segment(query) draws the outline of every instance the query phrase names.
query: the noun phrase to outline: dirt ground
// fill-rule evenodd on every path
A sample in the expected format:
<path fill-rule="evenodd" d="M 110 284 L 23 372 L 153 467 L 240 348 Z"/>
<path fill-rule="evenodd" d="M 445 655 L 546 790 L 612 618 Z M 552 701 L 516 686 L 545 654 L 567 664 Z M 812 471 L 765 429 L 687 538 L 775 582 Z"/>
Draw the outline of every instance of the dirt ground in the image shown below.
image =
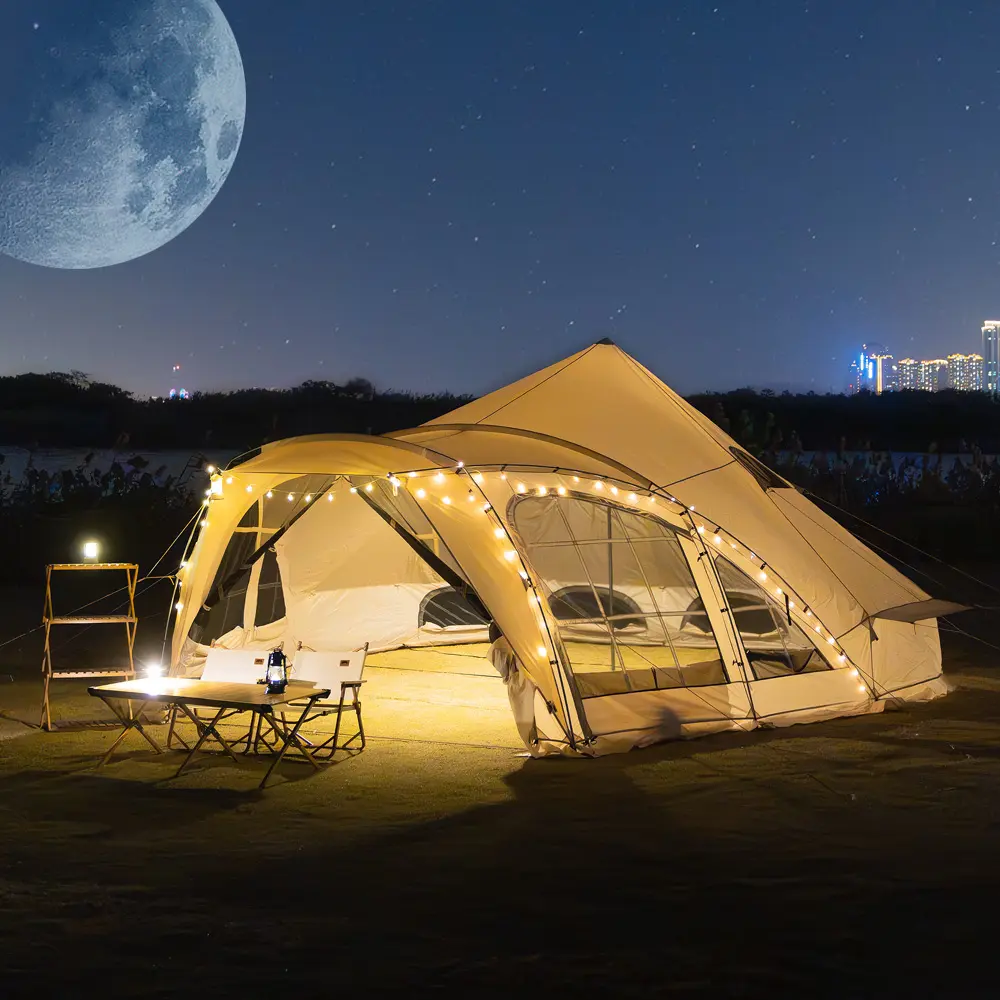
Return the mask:
<path fill-rule="evenodd" d="M 98 772 L 92 767 L 114 736 L 108 728 L 45 734 L 22 724 L 38 720 L 37 634 L 0 650 L 0 995 L 271 996 L 381 995 L 538 996 L 995 996 L 995 909 L 1000 887 L 1000 652 L 966 640 L 946 642 L 946 665 L 956 690 L 945 699 L 889 714 L 682 742 L 597 760 L 525 760 L 520 751 L 501 683 L 480 661 L 416 654 L 387 666 L 373 658 L 364 702 L 369 748 L 314 775 L 306 765 L 288 763 L 274 786 L 257 791 L 263 764 L 212 755 L 174 781 L 177 757 L 163 759 L 131 739 L 117 762 Z M 65 719 L 97 714 L 81 683 L 63 682 L 56 711 Z M 9 595 L 4 635 L 37 621 L 37 595 Z"/>

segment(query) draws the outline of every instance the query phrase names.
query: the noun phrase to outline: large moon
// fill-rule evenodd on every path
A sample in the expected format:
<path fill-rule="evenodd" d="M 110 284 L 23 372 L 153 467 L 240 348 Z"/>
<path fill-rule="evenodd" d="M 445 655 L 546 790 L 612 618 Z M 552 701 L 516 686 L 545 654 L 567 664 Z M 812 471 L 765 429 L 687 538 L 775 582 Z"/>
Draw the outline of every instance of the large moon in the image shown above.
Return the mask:
<path fill-rule="evenodd" d="M 101 268 L 132 260 L 160 248 L 193 225 L 220 191 L 236 159 L 245 127 L 246 91 L 243 63 L 233 31 L 215 0 L 3 0 L 0 29 L 23 38 L 23 58 L 0 73 L 0 87 L 5 105 L 0 117 L 0 253 L 34 264 L 61 269 Z"/>

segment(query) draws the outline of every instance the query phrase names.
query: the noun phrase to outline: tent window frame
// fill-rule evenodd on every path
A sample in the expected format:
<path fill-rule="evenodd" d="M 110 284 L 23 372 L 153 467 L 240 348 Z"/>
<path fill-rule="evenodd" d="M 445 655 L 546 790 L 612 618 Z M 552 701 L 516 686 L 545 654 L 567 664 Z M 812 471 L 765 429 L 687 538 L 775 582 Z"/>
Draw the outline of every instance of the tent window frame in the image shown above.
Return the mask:
<path fill-rule="evenodd" d="M 664 648 L 669 650 L 674 660 L 673 669 L 683 674 L 686 664 L 682 661 L 668 627 L 668 622 L 683 619 L 684 609 L 663 610 L 655 600 L 644 562 L 635 549 L 640 546 L 676 544 L 679 563 L 686 571 L 690 589 L 696 594 L 701 594 L 690 552 L 685 548 L 686 531 L 654 513 L 638 510 L 604 497 L 597 497 L 571 490 L 566 496 L 549 497 L 549 502 L 555 502 L 568 538 L 561 541 L 530 543 L 517 524 L 517 506 L 540 499 L 531 495 L 513 497 L 507 509 L 507 520 L 534 578 L 543 581 L 544 575 L 533 568 L 532 550 L 567 548 L 578 550 L 601 544 L 611 553 L 618 547 L 627 547 L 638 569 L 654 610 L 638 615 L 644 622 L 657 620 L 663 631 Z M 553 621 L 552 634 L 558 650 L 558 657 L 572 683 L 576 697 L 582 702 L 592 699 L 640 692 L 693 690 L 704 687 L 723 687 L 734 682 L 726 663 L 723 647 L 724 640 L 714 629 L 711 634 L 714 655 L 711 662 L 718 662 L 718 678 L 708 681 L 660 686 L 657 670 L 664 667 L 651 663 L 645 667 L 627 667 L 620 646 L 628 650 L 641 648 L 617 637 L 606 618 L 582 620 L 559 620 L 551 610 L 551 597 L 545 586 L 546 615 Z M 625 690 L 612 693 L 582 693 L 562 633 L 564 627 L 587 622 L 608 625 L 610 673 L 620 673 L 624 680 Z M 566 502 L 586 503 L 607 512 L 609 527 L 607 538 L 576 540 L 563 506 Z M 655 537 L 632 537 L 624 527 L 621 516 L 638 518 L 655 524 L 660 534 Z M 651 671 L 654 686 L 632 688 L 629 671 Z M 596 603 L 601 606 L 596 588 L 604 588 L 604 584 L 595 584 L 586 563 L 581 559 L 581 567 Z M 613 535 L 610 528 L 611 519 L 617 517 L 623 535 Z M 610 589 L 614 590 L 613 574 L 609 581 Z"/>
<path fill-rule="evenodd" d="M 794 662 L 788 643 L 788 622 L 778 605 L 758 583 L 722 553 L 714 552 L 710 560 L 732 627 L 745 668 L 748 672 L 747 681 L 754 684 L 814 673 L 826 673 L 839 668 L 828 660 L 827 652 L 808 629 L 803 628 L 794 618 L 789 625 L 808 643 L 810 652 L 802 667 L 797 670 L 792 666 Z M 775 650 L 775 661 L 783 657 L 791 669 L 786 673 L 779 673 L 766 676 L 758 676 L 755 666 L 755 651 L 747 647 L 747 641 L 740 627 L 738 615 L 749 611 L 767 611 L 774 624 L 774 631 L 781 644 L 781 650 Z M 730 600 L 730 589 L 722 575 L 722 564 L 730 567 L 734 573 L 745 579 L 747 584 L 760 596 L 761 604 L 733 606 Z M 806 669 L 811 664 L 822 664 L 819 668 Z M 767 633 L 753 633 L 761 637 Z"/>
<path fill-rule="evenodd" d="M 442 629 L 458 629 L 465 630 L 478 627 L 485 628 L 490 624 L 477 615 L 474 608 L 466 603 L 471 615 L 475 615 L 475 619 L 447 624 L 440 624 L 428 620 L 428 608 L 443 597 L 453 595 L 461 599 L 461 595 L 457 589 L 449 584 L 437 588 L 427 594 L 422 598 L 418 609 L 417 622 L 417 627 L 421 629 L 431 627 Z"/>

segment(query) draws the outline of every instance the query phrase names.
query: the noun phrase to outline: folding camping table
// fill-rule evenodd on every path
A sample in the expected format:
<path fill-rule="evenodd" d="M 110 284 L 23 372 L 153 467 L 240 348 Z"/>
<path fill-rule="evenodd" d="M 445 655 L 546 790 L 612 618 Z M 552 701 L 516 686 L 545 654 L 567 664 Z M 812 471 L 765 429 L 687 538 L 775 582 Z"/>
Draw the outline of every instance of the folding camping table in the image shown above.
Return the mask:
<path fill-rule="evenodd" d="M 251 725 L 247 738 L 249 750 L 255 722 L 266 720 L 276 737 L 273 747 L 259 737 L 255 742 L 255 749 L 261 742 L 276 754 L 260 785 L 263 789 L 279 761 L 293 748 L 318 770 L 320 765 L 311 752 L 309 744 L 298 734 L 302 723 L 315 703 L 330 698 L 330 689 L 316 687 L 306 682 L 290 681 L 282 694 L 268 694 L 265 685 L 241 683 L 217 682 L 178 678 L 146 678 L 91 687 L 88 693 L 103 700 L 123 725 L 122 731 L 97 765 L 101 767 L 108 761 L 131 730 L 135 729 L 158 754 L 164 751 L 143 725 L 142 712 L 149 703 L 176 708 L 195 725 L 199 737 L 192 747 L 184 746 L 188 752 L 175 777 L 185 770 L 208 740 L 214 740 L 234 761 L 238 760 L 231 744 L 218 730 L 219 724 L 238 714 L 251 713 Z M 275 709 L 294 701 L 308 703 L 295 725 L 285 725 L 275 718 Z M 215 714 L 208 718 L 199 717 L 194 708 L 215 709 Z"/>

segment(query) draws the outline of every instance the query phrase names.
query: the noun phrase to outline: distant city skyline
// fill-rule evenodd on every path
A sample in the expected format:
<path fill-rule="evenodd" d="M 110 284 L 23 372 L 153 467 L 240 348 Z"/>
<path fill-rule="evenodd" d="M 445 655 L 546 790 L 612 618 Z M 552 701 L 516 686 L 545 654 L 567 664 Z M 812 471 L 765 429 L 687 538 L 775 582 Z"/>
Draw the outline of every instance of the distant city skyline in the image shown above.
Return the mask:
<path fill-rule="evenodd" d="M 865 343 L 850 364 L 846 392 L 850 394 L 866 391 L 877 393 L 900 390 L 940 391 L 946 389 L 996 392 L 998 388 L 998 369 L 1000 365 L 1000 320 L 984 320 L 980 329 L 981 352 L 952 352 L 947 355 L 920 359 L 910 356 L 897 358 L 891 349 L 880 343 L 871 342 Z"/>

